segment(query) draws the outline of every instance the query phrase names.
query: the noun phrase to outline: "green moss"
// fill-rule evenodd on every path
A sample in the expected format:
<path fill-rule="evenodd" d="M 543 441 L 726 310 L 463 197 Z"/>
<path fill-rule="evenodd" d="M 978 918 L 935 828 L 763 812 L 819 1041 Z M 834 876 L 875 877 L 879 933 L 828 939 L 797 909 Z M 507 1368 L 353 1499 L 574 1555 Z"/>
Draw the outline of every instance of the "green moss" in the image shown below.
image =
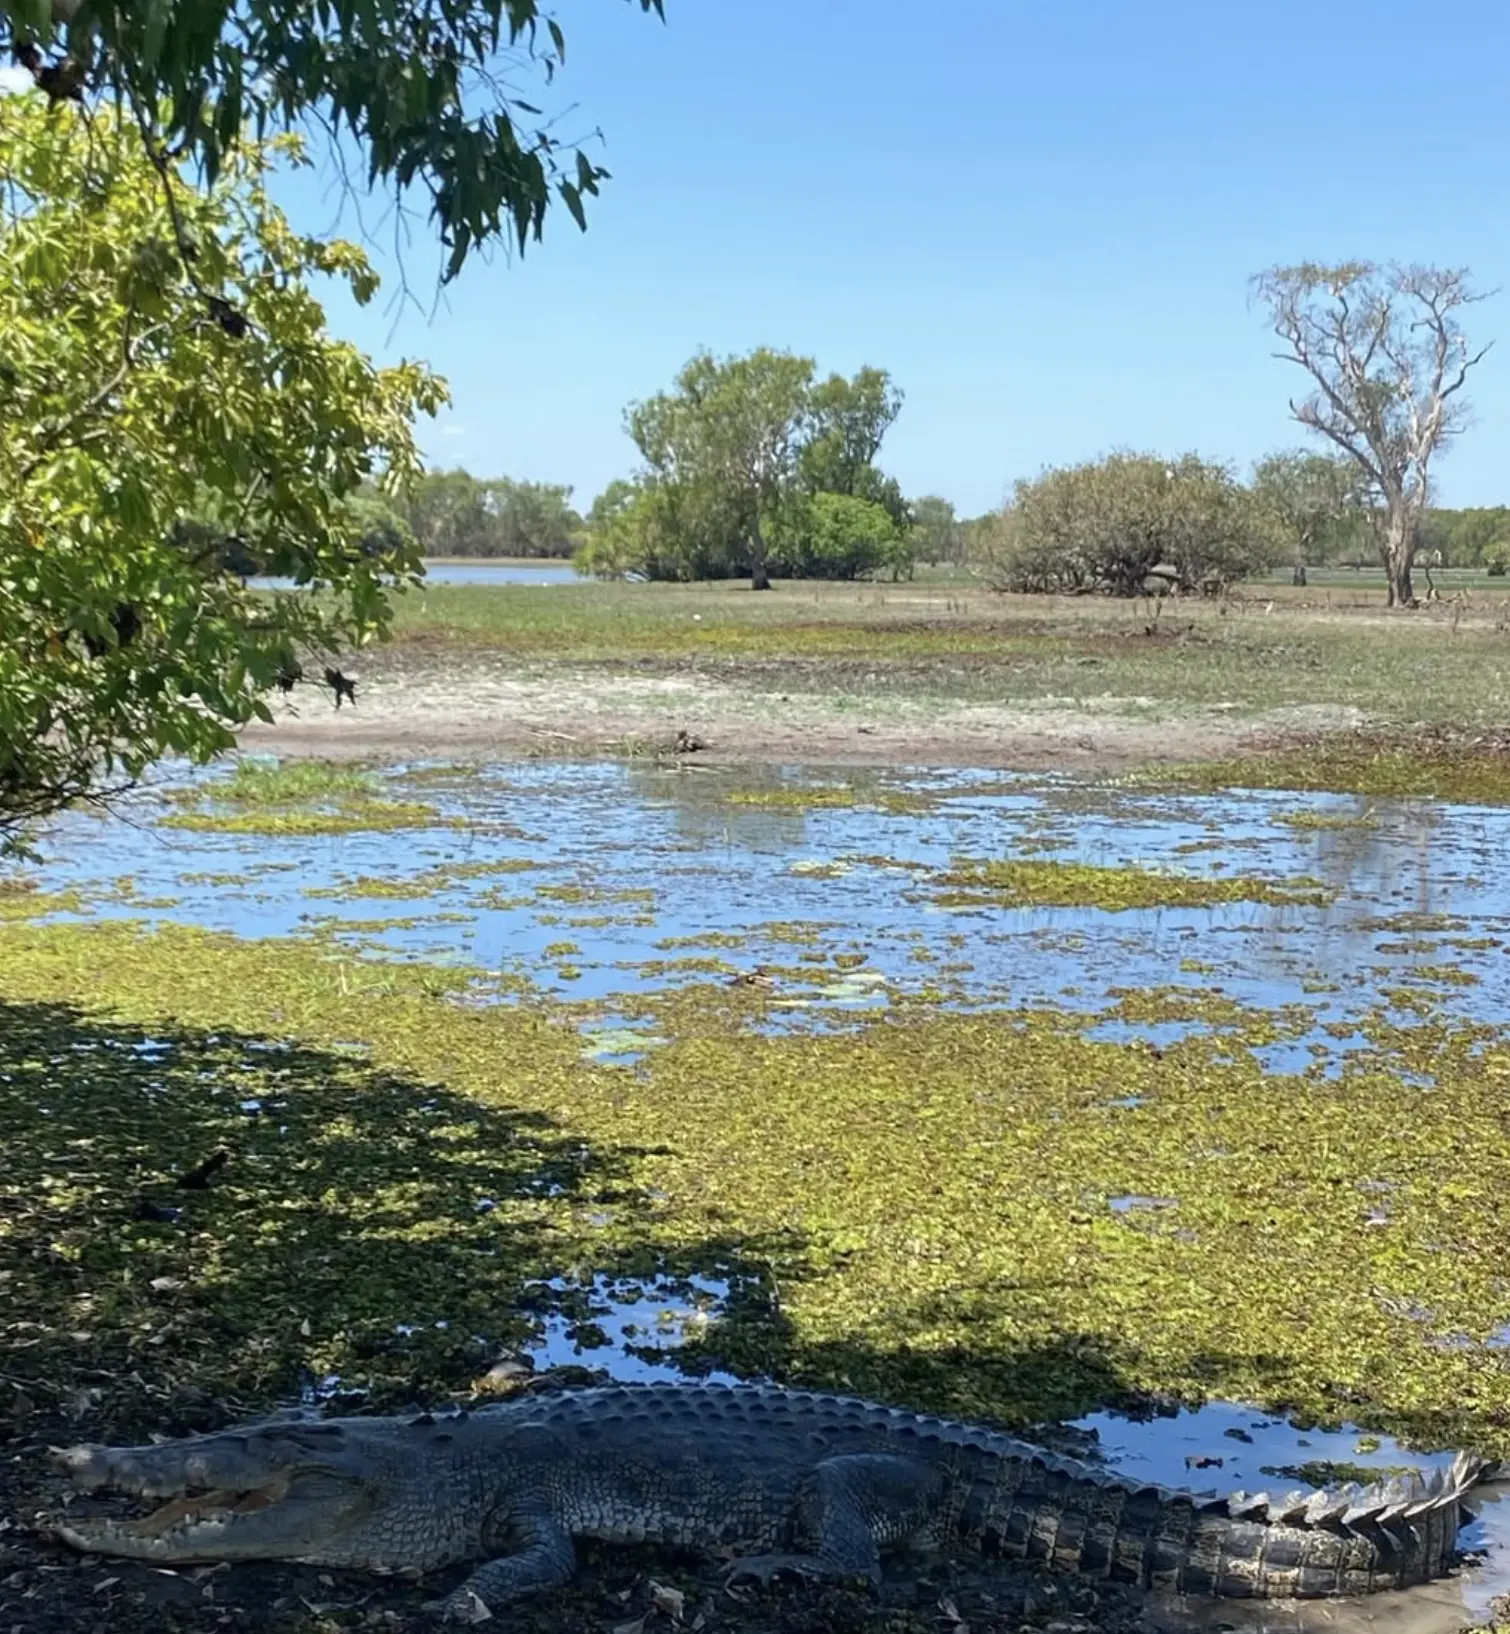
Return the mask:
<path fill-rule="evenodd" d="M 228 776 L 178 791 L 174 800 L 187 809 L 161 817 L 162 825 L 186 830 L 295 836 L 412 828 L 463 826 L 463 819 L 443 817 L 435 808 L 422 802 L 388 800 L 379 795 L 380 784 L 372 773 L 343 763 L 298 760 L 282 763 L 272 760 L 242 759 Z"/>
<path fill-rule="evenodd" d="M 1293 829 L 1312 831 L 1351 830 L 1372 830 L 1380 826 L 1369 812 L 1354 814 L 1302 809 L 1278 814 L 1273 819 L 1276 823 Z"/>
<path fill-rule="evenodd" d="M 949 870 L 934 875 L 934 885 L 945 888 L 936 899 L 949 906 L 1005 905 L 1014 906 L 1090 907 L 1113 911 L 1180 906 L 1208 906 L 1236 902 L 1293 903 L 1325 903 L 1331 896 L 1318 882 L 1307 880 L 1278 881 L 1238 876 L 1207 878 L 1146 869 L 1039 861 L 958 859 Z"/>
<path fill-rule="evenodd" d="M 164 826 L 199 831 L 295 836 L 324 835 L 424 827 L 463 827 L 464 819 L 443 817 L 435 808 L 421 803 L 365 799 L 332 811 L 296 811 L 264 810 L 230 813 L 207 810 L 171 814 L 160 819 Z"/>
<path fill-rule="evenodd" d="M 85 913 L 90 911 L 80 893 L 74 890 L 59 892 L 47 892 L 40 889 L 35 881 L 28 879 L 17 879 L 6 882 L 0 889 L 0 921 L 17 921 L 39 918 L 55 912 Z"/>
<path fill-rule="evenodd" d="M 536 888 L 535 896 L 541 900 L 569 903 L 655 903 L 657 892 L 652 888 L 624 888 L 612 889 L 584 884 L 547 884 Z"/>
<path fill-rule="evenodd" d="M 328 887 L 306 888 L 302 894 L 311 899 L 347 900 L 373 898 L 415 899 L 445 891 L 466 880 L 530 871 L 546 865 L 535 860 L 514 858 L 491 861 L 451 863 L 410 875 L 357 876 Z"/>
<path fill-rule="evenodd" d="M 233 804 L 282 805 L 355 798 L 361 800 L 376 797 L 378 782 L 371 772 L 344 762 L 299 759 L 281 762 L 271 757 L 243 757 L 237 761 L 228 777 L 217 778 L 211 786 L 216 799 Z M 195 799 L 193 792 L 186 791 L 186 798 Z"/>

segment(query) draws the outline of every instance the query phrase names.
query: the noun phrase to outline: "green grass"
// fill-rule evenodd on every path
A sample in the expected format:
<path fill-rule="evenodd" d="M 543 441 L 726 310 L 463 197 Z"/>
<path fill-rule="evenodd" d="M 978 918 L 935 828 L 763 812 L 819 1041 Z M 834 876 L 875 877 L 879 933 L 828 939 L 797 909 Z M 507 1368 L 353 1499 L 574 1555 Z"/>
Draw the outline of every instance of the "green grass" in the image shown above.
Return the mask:
<path fill-rule="evenodd" d="M 270 757 L 241 757 L 235 764 L 229 776 L 217 779 L 212 787 L 215 799 L 240 805 L 279 805 L 354 798 L 369 798 L 377 793 L 377 781 L 371 772 L 347 764 L 312 760 L 279 761 Z"/>
<path fill-rule="evenodd" d="M 1135 780 L 1195 789 L 1262 788 L 1303 792 L 1324 791 L 1393 798 L 1433 798 L 1469 804 L 1510 805 L 1510 738 L 1502 732 L 1476 734 L 1459 731 L 1397 733 L 1377 730 L 1339 734 L 1287 743 L 1256 754 L 1143 772 Z M 1367 818 L 1307 813 L 1276 819 L 1304 827 L 1369 826 Z"/>
<path fill-rule="evenodd" d="M 377 778 L 368 771 L 345 764 L 313 760 L 278 761 L 251 757 L 238 760 L 229 776 L 179 793 L 179 803 L 188 808 L 161 817 L 162 825 L 192 831 L 289 835 L 337 834 L 456 825 L 427 803 L 382 799 Z"/>
<path fill-rule="evenodd" d="M 1147 602 L 995 596 L 973 585 L 925 583 L 861 586 L 783 583 L 767 596 L 738 585 L 571 585 L 543 592 L 527 587 L 437 587 L 401 599 L 395 630 L 398 655 L 415 662 L 487 652 L 545 672 L 559 664 L 699 671 L 758 692 L 861 692 L 874 701 L 902 695 L 970 703 L 1044 704 L 1172 719 L 1207 710 L 1238 720 L 1288 708 L 1353 708 L 1384 722 L 1492 721 L 1510 678 L 1510 636 L 1495 626 L 1496 601 L 1483 597 L 1457 626 L 1443 609 L 1383 616 L 1383 610 L 1334 614 L 1277 597 L 1269 614 L 1260 588 L 1231 604 L 1166 604 L 1156 618 Z"/>

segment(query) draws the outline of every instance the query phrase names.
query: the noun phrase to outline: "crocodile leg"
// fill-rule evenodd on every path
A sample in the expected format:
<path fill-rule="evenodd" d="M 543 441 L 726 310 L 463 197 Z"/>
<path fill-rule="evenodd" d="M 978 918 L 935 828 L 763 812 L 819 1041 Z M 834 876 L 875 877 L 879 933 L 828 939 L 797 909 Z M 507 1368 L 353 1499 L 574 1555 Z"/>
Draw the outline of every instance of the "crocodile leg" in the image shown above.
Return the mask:
<path fill-rule="evenodd" d="M 562 1586 L 572 1578 L 577 1564 L 571 1535 L 547 1508 L 530 1508 L 510 1512 L 511 1534 L 522 1546 L 514 1553 L 486 1562 L 444 1599 L 426 1603 L 426 1608 L 448 1622 L 465 1623 L 484 1621 L 494 1610 L 537 1592 Z"/>
<path fill-rule="evenodd" d="M 799 1498 L 795 1530 L 799 1537 L 812 1540 L 812 1553 L 776 1553 L 741 1557 L 730 1565 L 725 1582 L 751 1576 L 766 1584 L 777 1571 L 790 1571 L 809 1578 L 866 1579 L 874 1586 L 881 1582 L 880 1547 L 902 1543 L 929 1531 L 938 1514 L 944 1491 L 944 1477 L 933 1465 L 899 1455 L 857 1454 L 836 1456 L 819 1462 Z"/>

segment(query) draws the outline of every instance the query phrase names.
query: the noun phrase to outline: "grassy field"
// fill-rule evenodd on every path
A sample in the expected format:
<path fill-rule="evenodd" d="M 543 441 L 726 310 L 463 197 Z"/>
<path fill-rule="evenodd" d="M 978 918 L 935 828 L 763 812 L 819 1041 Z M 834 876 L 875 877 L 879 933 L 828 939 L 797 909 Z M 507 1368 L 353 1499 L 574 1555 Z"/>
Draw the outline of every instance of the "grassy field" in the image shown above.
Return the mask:
<path fill-rule="evenodd" d="M 1380 721 L 1479 724 L 1497 720 L 1510 671 L 1510 597 L 1470 593 L 1467 602 L 1390 614 L 1379 590 L 1253 588 L 1221 602 L 1183 603 L 996 595 L 972 583 L 861 585 L 782 583 L 770 594 L 752 594 L 744 584 L 659 585 L 586 583 L 559 587 L 438 585 L 402 599 L 396 623 L 396 657 L 497 655 L 531 665 L 696 666 L 770 690 L 890 689 L 967 701 L 1099 700 L 1137 712 L 1175 715 L 1183 708 L 1225 709 L 1244 715 L 1314 705 L 1355 708 Z"/>

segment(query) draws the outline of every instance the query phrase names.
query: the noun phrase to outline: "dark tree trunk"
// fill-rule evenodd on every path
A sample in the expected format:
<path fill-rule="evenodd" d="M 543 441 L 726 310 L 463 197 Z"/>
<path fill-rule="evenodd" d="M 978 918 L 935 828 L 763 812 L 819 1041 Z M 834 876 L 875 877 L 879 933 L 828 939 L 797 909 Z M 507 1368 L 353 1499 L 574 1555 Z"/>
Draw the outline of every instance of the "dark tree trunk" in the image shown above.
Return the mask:
<path fill-rule="evenodd" d="M 750 525 L 750 538 L 751 590 L 756 591 L 767 591 L 772 588 L 769 575 L 768 550 L 757 514 Z"/>

